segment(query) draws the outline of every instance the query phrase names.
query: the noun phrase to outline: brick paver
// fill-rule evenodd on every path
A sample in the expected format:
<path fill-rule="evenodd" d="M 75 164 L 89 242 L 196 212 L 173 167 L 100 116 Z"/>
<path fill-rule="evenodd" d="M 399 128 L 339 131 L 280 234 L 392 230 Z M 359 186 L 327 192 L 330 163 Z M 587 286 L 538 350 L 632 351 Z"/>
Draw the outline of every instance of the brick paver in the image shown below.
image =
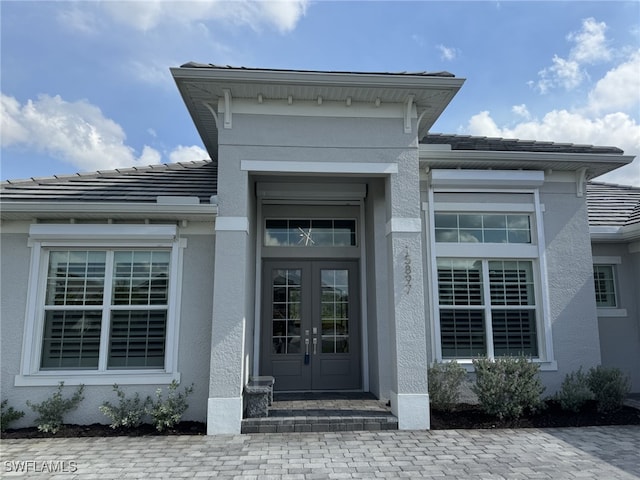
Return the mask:
<path fill-rule="evenodd" d="M 335 432 L 207 436 L 173 436 L 2 440 L 1 447 L 0 477 L 104 479 L 173 478 L 198 478 L 274 480 L 431 478 L 441 480 L 458 479 L 509 480 L 532 479 L 640 479 L 640 426 L 547 429 Z"/>

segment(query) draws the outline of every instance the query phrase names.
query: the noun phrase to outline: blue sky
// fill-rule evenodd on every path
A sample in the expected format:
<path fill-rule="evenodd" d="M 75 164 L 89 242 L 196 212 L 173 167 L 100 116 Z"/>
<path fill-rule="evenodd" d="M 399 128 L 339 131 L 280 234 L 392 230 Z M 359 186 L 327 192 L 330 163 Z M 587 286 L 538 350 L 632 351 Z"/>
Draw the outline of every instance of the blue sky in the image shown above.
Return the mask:
<path fill-rule="evenodd" d="M 467 81 L 431 131 L 435 133 L 452 133 L 616 146 L 633 155 L 640 155 L 640 1 L 564 2 L 486 1 L 292 1 L 255 2 L 210 0 L 190 1 L 1 1 L 1 179 L 27 178 L 165 162 L 197 160 L 207 156 L 168 69 L 190 61 L 223 65 L 275 68 L 385 72 L 446 70 Z M 640 186 L 640 158 L 632 164 L 602 178 L 606 181 Z"/>

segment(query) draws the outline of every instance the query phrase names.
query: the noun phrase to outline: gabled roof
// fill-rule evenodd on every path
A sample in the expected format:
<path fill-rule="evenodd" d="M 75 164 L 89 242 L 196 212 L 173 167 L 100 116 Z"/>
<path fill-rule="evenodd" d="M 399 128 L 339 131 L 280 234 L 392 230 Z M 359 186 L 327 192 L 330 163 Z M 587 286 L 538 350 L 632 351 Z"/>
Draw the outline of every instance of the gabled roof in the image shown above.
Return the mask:
<path fill-rule="evenodd" d="M 637 224 L 640 224 L 640 187 L 625 186 L 596 182 L 592 182 L 587 185 L 587 201 L 589 220 L 590 226 L 601 226 L 624 227 Z"/>
<path fill-rule="evenodd" d="M 210 161 L 163 164 L 144 167 L 137 167 L 90 173 L 0 182 L 0 197 L 3 202 L 11 201 L 29 202 L 33 201 L 78 202 L 145 202 L 156 203 L 159 196 L 181 196 L 198 197 L 200 203 L 210 203 L 210 197 L 217 194 L 217 164 Z"/>
<path fill-rule="evenodd" d="M 425 135 L 461 87 L 465 80 L 446 72 L 409 72 L 395 73 L 295 70 L 236 67 L 190 62 L 170 70 L 182 97 L 211 159 L 217 160 L 219 129 L 232 127 L 227 123 L 225 127 L 218 117 L 226 115 L 227 107 L 219 107 L 219 101 L 231 105 L 234 99 L 242 99 L 266 106 L 282 102 L 290 103 L 320 101 L 325 105 L 334 102 L 344 103 L 345 107 L 352 104 L 403 104 L 415 109 L 421 120 L 419 124 L 420 136 Z"/>

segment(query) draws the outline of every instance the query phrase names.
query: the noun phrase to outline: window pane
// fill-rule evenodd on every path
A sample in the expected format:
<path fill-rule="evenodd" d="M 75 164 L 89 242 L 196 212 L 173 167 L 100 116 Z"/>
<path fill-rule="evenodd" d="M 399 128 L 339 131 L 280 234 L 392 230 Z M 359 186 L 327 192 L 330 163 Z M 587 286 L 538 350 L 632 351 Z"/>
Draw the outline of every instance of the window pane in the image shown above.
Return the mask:
<path fill-rule="evenodd" d="M 274 269 L 271 276 L 272 284 L 272 303 L 271 307 L 272 315 L 272 352 L 278 354 L 297 353 L 301 352 L 301 310 L 301 269 Z"/>
<path fill-rule="evenodd" d="M 492 324 L 493 330 L 494 352 L 495 356 L 516 355 L 522 355 L 534 357 L 538 355 L 535 311 L 532 309 L 502 310 L 494 309 L 492 312 Z"/>
<path fill-rule="evenodd" d="M 105 252 L 85 251 L 51 251 L 49 255 L 49 264 L 47 280 L 46 305 L 102 305 L 105 269 Z"/>
<path fill-rule="evenodd" d="M 153 310 L 149 311 L 127 310 L 121 311 L 112 311 L 109 348 L 108 368 L 164 368 L 167 310 Z"/>
<path fill-rule="evenodd" d="M 166 305 L 168 300 L 169 252 L 163 251 L 117 251 L 114 255 L 113 305 Z"/>
<path fill-rule="evenodd" d="M 483 305 L 481 262 L 473 260 L 463 260 L 437 259 L 438 271 L 439 305 Z"/>
<path fill-rule="evenodd" d="M 459 309 L 440 309 L 440 326 L 442 354 L 443 358 L 472 358 L 477 356 L 486 354 L 485 330 L 484 321 L 484 310 Z"/>
<path fill-rule="evenodd" d="M 87 311 L 79 310 L 61 311 L 45 311 L 45 317 L 41 365 L 41 369 L 94 369 L 98 368 L 101 324 L 101 311 Z"/>
<path fill-rule="evenodd" d="M 532 266 L 532 263 L 528 261 L 489 261 L 489 271 L 491 302 L 492 305 L 535 305 L 535 301 Z"/>
<path fill-rule="evenodd" d="M 594 281 L 596 297 L 596 303 L 598 307 L 617 307 L 614 277 L 613 265 L 594 265 Z"/>

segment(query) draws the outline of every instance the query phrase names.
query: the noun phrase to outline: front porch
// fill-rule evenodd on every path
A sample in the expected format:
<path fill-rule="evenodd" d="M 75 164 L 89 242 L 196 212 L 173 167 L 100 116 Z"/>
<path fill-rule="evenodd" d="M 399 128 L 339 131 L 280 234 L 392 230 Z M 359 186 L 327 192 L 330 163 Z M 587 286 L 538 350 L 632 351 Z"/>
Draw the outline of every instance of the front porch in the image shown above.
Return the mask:
<path fill-rule="evenodd" d="M 398 419 L 391 412 L 391 407 L 376 398 L 371 393 L 353 392 L 321 393 L 275 393 L 273 403 L 269 408 L 269 416 L 264 418 L 246 418 L 242 420 L 241 433 L 320 432 L 356 431 L 367 430 L 374 431 L 398 429 Z"/>

